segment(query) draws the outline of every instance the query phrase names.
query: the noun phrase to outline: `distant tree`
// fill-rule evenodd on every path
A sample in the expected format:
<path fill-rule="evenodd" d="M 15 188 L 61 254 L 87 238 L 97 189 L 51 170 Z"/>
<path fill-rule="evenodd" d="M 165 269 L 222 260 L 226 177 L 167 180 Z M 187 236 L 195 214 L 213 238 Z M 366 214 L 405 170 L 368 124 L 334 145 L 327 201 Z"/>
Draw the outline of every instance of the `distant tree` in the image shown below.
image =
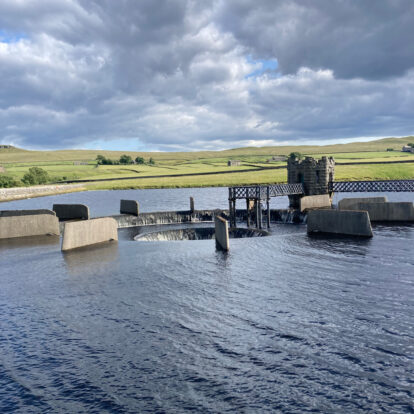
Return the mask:
<path fill-rule="evenodd" d="M 111 159 L 107 158 L 106 157 L 102 155 L 98 155 L 96 158 L 97 164 L 100 165 L 112 165 L 114 163 Z"/>
<path fill-rule="evenodd" d="M 104 161 L 107 159 L 102 155 L 97 155 L 96 160 L 98 164 L 104 164 Z"/>
<path fill-rule="evenodd" d="M 148 162 L 149 165 L 155 165 L 155 162 L 153 158 L 151 157 Z"/>
<path fill-rule="evenodd" d="M 23 176 L 22 181 L 25 185 L 32 185 L 45 184 L 50 181 L 49 175 L 48 175 L 47 171 L 41 168 L 37 167 L 33 167 L 29 169 L 28 173 L 27 173 Z"/>
<path fill-rule="evenodd" d="M 121 164 L 133 164 L 133 160 L 132 160 L 131 156 L 124 154 L 120 157 L 119 162 Z"/>
<path fill-rule="evenodd" d="M 414 143 L 408 143 L 407 145 L 413 148 L 414 148 Z"/>
<path fill-rule="evenodd" d="M 292 152 L 289 154 L 289 158 L 293 160 L 297 158 L 297 159 L 301 159 L 302 158 L 302 154 L 298 152 Z"/>
<path fill-rule="evenodd" d="M 7 188 L 16 187 L 18 186 L 18 182 L 13 178 L 9 176 L 4 175 L 0 175 L 0 188 Z"/>
<path fill-rule="evenodd" d="M 144 164 L 145 162 L 144 158 L 142 157 L 137 156 L 135 160 L 136 164 Z"/>
<path fill-rule="evenodd" d="M 394 149 L 392 148 L 387 148 L 386 150 L 387 152 L 394 151 Z"/>

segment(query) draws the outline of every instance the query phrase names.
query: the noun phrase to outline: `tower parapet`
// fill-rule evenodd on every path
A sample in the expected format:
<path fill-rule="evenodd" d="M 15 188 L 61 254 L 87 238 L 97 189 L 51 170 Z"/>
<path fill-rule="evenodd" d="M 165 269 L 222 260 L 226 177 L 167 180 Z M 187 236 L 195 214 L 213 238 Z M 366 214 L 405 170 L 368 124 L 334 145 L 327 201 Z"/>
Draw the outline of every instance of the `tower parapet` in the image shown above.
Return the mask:
<path fill-rule="evenodd" d="M 288 183 L 302 183 L 304 190 L 304 195 L 310 195 L 329 194 L 329 183 L 334 180 L 335 161 L 333 157 L 325 157 L 325 156 L 318 160 L 311 157 L 307 157 L 302 160 L 295 158 L 289 158 L 287 163 L 288 179 Z M 291 207 L 297 208 L 299 205 L 300 196 L 290 196 L 289 198 Z"/>

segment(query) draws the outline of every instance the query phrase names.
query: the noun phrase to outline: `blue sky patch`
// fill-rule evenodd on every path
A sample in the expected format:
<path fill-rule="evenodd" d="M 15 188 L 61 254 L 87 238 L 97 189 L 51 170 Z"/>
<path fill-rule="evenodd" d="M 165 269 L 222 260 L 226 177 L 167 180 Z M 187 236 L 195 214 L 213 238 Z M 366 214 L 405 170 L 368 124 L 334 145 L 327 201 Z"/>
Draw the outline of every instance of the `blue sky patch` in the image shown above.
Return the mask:
<path fill-rule="evenodd" d="M 19 32 L 13 32 L 2 30 L 0 28 L 0 42 L 3 43 L 15 43 L 23 39 L 27 39 L 29 37 L 23 33 Z"/>
<path fill-rule="evenodd" d="M 276 71 L 278 67 L 278 64 L 277 59 L 254 59 L 250 56 L 247 57 L 247 62 L 253 64 L 259 64 L 262 66 L 244 77 L 247 78 L 254 78 L 259 77 L 264 73 L 269 73 L 273 75 L 276 75 Z"/>

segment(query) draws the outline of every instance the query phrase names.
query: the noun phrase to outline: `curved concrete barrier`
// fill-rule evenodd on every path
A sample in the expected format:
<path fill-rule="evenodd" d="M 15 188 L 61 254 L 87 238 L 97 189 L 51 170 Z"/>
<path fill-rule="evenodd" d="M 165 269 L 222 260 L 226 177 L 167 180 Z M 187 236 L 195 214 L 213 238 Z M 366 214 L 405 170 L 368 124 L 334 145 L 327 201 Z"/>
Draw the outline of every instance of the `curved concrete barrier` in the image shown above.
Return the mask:
<path fill-rule="evenodd" d="M 314 233 L 326 233 L 348 235 L 355 236 L 372 237 L 372 229 L 368 214 L 366 211 L 341 210 L 313 210 L 309 211 L 307 221 L 307 231 L 309 234 Z"/>
<path fill-rule="evenodd" d="M 112 218 L 99 218 L 83 221 L 71 222 L 65 223 L 61 250 L 65 251 L 113 240 L 118 241 L 118 226 L 116 220 Z"/>
<path fill-rule="evenodd" d="M 343 210 L 360 210 L 360 208 L 358 208 L 358 204 L 361 203 L 383 203 L 387 202 L 387 197 L 383 196 L 385 197 L 379 197 L 349 198 L 345 198 L 339 201 L 338 204 L 338 209 Z"/>
<path fill-rule="evenodd" d="M 57 217 L 61 220 L 79 219 L 83 219 L 88 220 L 90 216 L 88 206 L 81 204 L 53 204 L 53 211 L 55 211 Z"/>
<path fill-rule="evenodd" d="M 139 204 L 137 201 L 133 200 L 121 200 L 120 203 L 120 213 L 123 214 L 131 214 L 137 216 L 139 215 Z"/>
<path fill-rule="evenodd" d="M 0 239 L 45 235 L 53 234 L 54 235 L 60 235 L 58 218 L 56 216 L 49 214 L 37 214 L 35 215 L 24 215 L 0 217 Z"/>

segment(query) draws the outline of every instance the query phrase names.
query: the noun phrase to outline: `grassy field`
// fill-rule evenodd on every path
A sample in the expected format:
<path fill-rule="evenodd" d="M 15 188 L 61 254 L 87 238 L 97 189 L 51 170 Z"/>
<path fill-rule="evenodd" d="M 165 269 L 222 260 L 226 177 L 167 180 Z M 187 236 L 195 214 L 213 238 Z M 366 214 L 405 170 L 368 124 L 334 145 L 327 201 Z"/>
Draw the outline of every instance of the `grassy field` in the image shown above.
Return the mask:
<path fill-rule="evenodd" d="M 291 152 L 297 152 L 317 158 L 324 155 L 334 157 L 337 163 L 356 162 L 385 162 L 391 164 L 369 165 L 336 165 L 336 180 L 414 179 L 414 154 L 400 152 L 401 147 L 409 142 L 414 142 L 414 136 L 406 138 L 389 138 L 370 142 L 343 144 L 324 146 L 290 146 L 251 148 L 242 148 L 223 151 L 139 153 L 140 152 L 75 150 L 53 151 L 30 151 L 19 149 L 0 149 L 0 164 L 5 170 L 4 174 L 20 180 L 31 166 L 37 166 L 46 170 L 54 182 L 79 179 L 88 180 L 101 180 L 117 178 L 129 178 L 121 181 L 105 181 L 89 183 L 88 189 L 155 188 L 205 186 L 224 186 L 248 184 L 266 184 L 286 181 L 286 170 L 269 169 L 269 167 L 284 166 L 287 162 L 275 161 L 268 161 L 272 156 L 287 155 Z M 117 161 L 122 154 L 130 155 L 133 159 L 141 155 L 146 161 L 151 157 L 155 160 L 155 165 L 96 165 L 95 158 L 99 154 Z M 241 160 L 241 165 L 236 167 L 228 167 L 226 162 L 231 159 Z M 393 161 L 413 160 L 413 164 L 392 164 Z M 209 175 L 192 175 L 190 174 L 213 173 Z M 180 177 L 170 177 L 179 174 L 185 175 Z M 395 151 L 385 151 L 392 147 Z M 79 165 L 80 161 L 88 165 Z M 149 176 L 156 178 L 139 178 Z"/>

